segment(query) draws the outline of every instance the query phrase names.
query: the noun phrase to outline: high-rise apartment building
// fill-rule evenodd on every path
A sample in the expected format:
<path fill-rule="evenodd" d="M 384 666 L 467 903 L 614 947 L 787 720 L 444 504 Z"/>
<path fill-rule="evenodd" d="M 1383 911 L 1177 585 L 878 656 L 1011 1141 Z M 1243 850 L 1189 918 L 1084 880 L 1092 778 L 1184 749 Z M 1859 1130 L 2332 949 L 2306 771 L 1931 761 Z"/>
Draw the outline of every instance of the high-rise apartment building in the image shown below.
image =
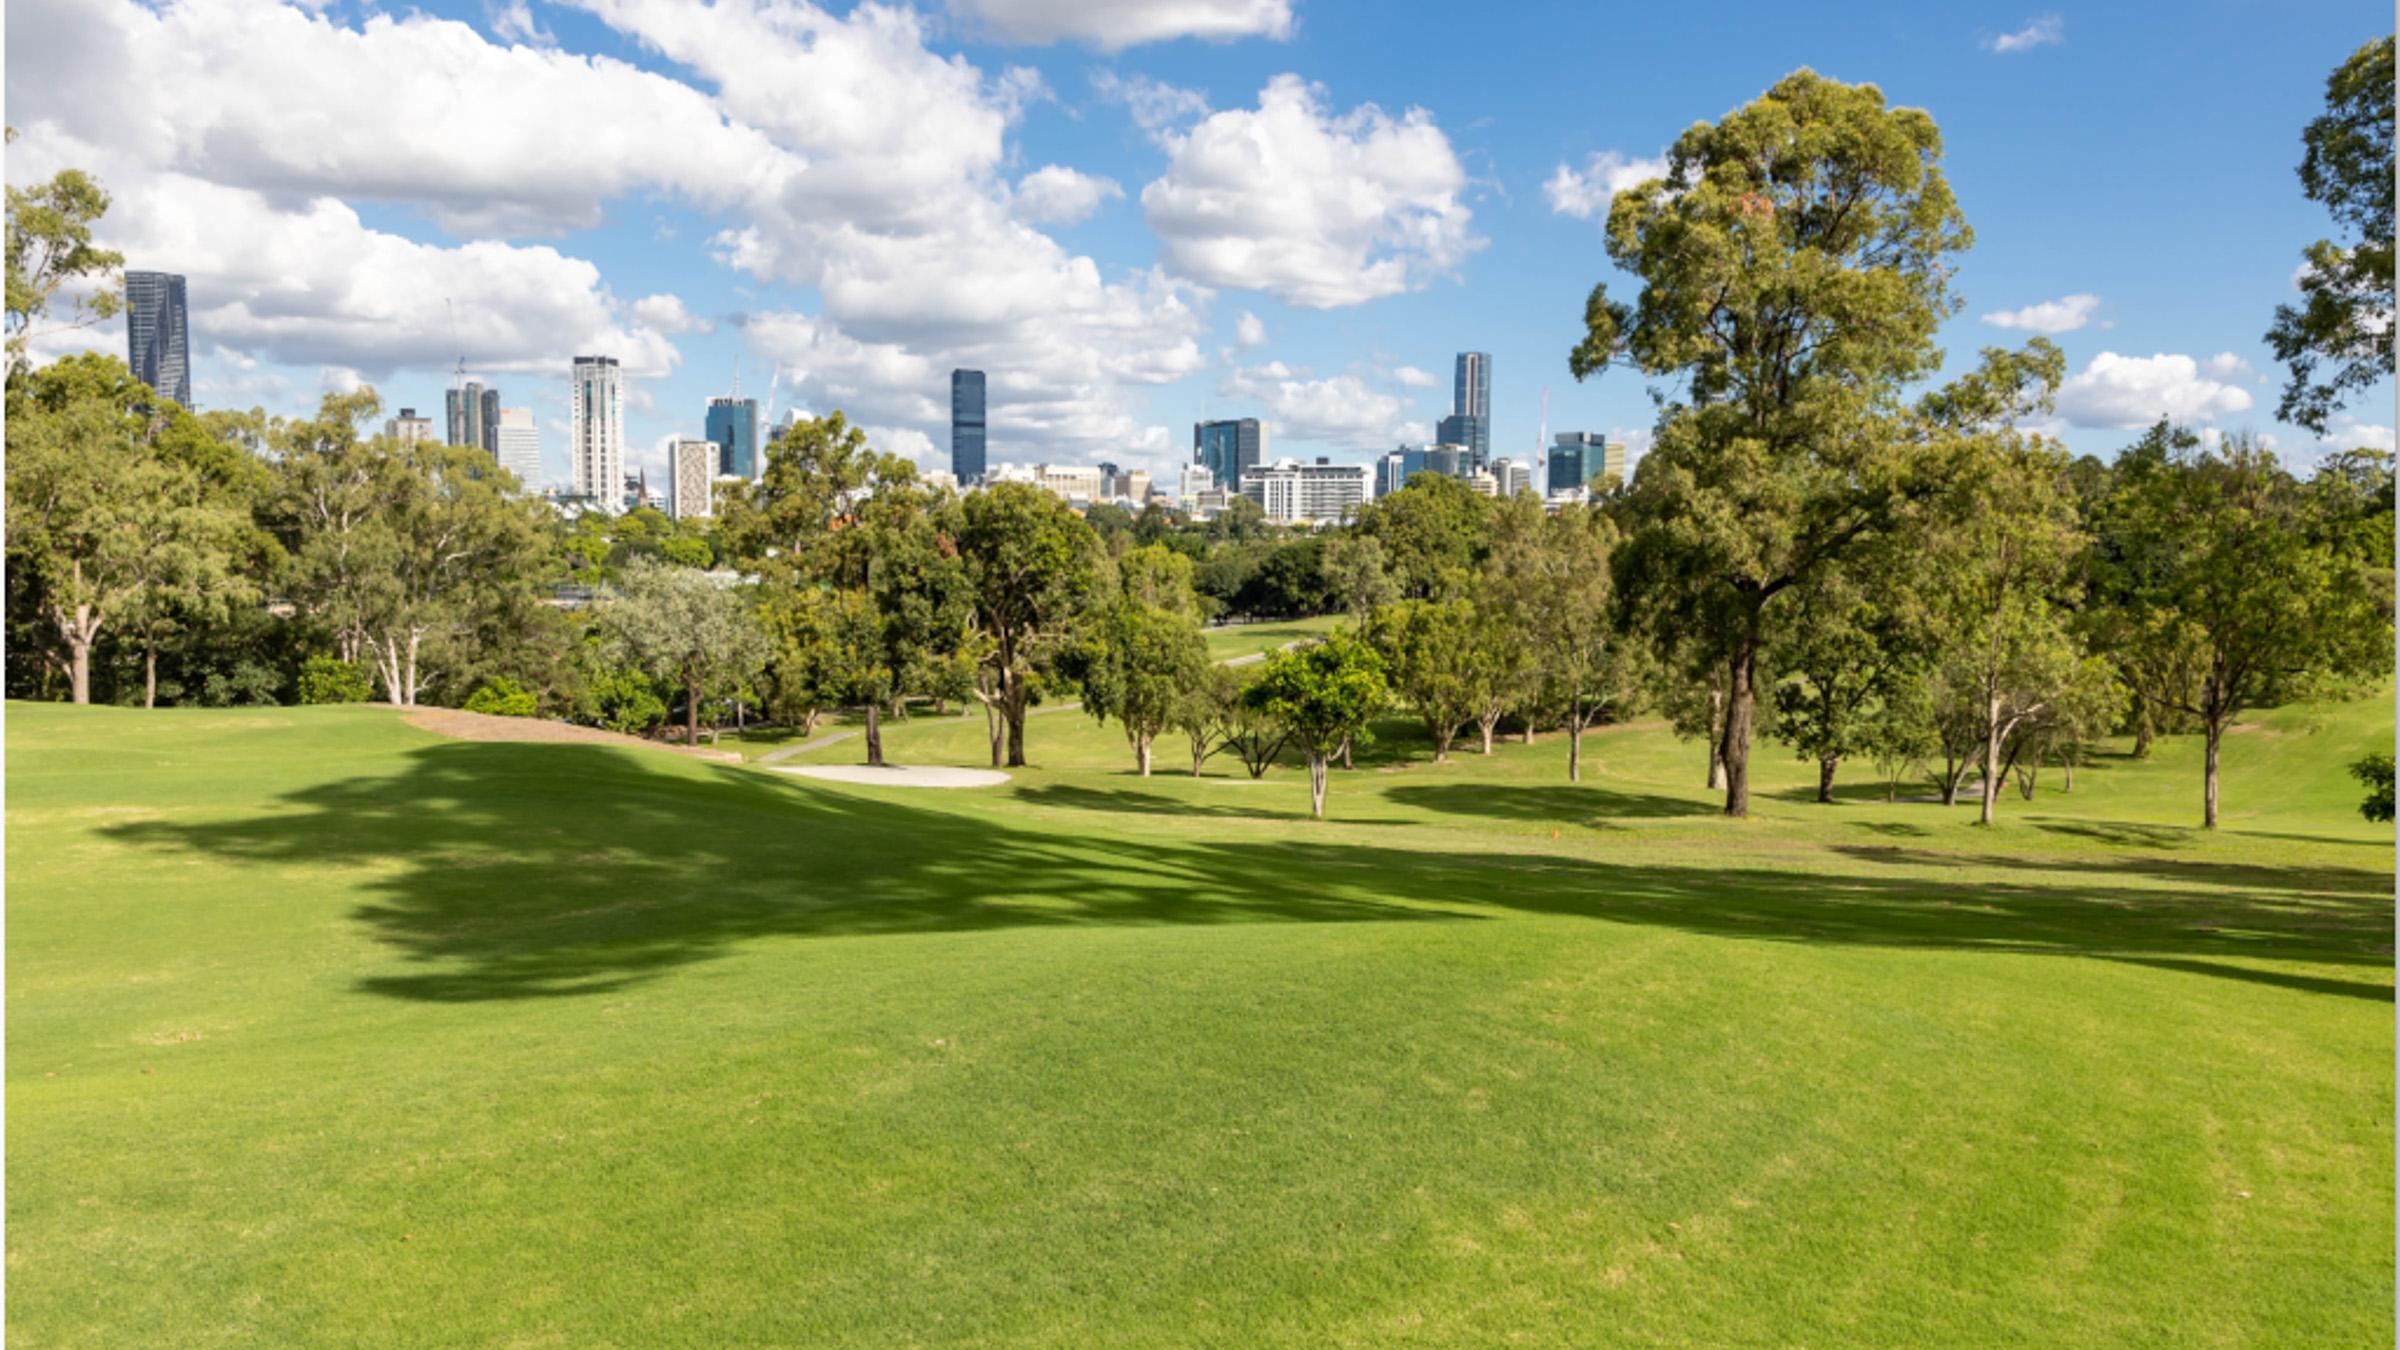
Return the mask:
<path fill-rule="evenodd" d="M 719 447 L 719 474 L 755 480 L 763 468 L 759 456 L 760 417 L 757 400 L 738 397 L 716 397 L 709 400 L 706 413 L 706 438 Z"/>
<path fill-rule="evenodd" d="M 571 376 L 568 449 L 572 491 L 576 496 L 590 499 L 603 510 L 617 511 L 625 485 L 621 374 L 617 358 L 603 356 L 579 356 L 574 359 Z"/>
<path fill-rule="evenodd" d="M 987 469 L 986 378 L 982 370 L 954 369 L 951 373 L 951 470 L 961 485 L 970 485 L 982 478 Z"/>
<path fill-rule="evenodd" d="M 188 315 L 185 276 L 155 271 L 127 271 L 124 283 L 128 341 L 128 363 L 134 376 L 159 395 L 187 409 L 191 407 Z"/>
<path fill-rule="evenodd" d="M 500 392 L 474 380 L 465 380 L 460 387 L 445 392 L 448 444 L 481 448 L 497 457 L 498 449 L 497 435 L 500 411 Z"/>
<path fill-rule="evenodd" d="M 524 489 L 531 491 L 539 486 L 541 467 L 538 425 L 532 409 L 520 408 L 498 408 L 494 431 L 495 457 L 500 467 L 510 472 Z"/>
<path fill-rule="evenodd" d="M 385 423 L 385 434 L 403 445 L 432 441 L 435 437 L 434 424 L 430 418 L 418 415 L 413 408 L 403 407 L 396 416 Z"/>
<path fill-rule="evenodd" d="M 1258 418 L 1244 418 L 1203 422 L 1195 424 L 1193 462 L 1208 469 L 1218 484 L 1237 489 L 1244 473 L 1265 463 L 1267 436 Z"/>
<path fill-rule="evenodd" d="M 723 445 L 713 439 L 678 438 L 671 446 L 670 509 L 673 517 L 680 520 L 709 518 L 714 515 L 714 487 L 722 460 Z"/>
<path fill-rule="evenodd" d="M 1532 465 L 1507 457 L 1501 457 L 1492 462 L 1488 470 L 1495 482 L 1498 496 L 1510 497 L 1533 490 Z"/>
<path fill-rule="evenodd" d="M 1373 471 L 1367 465 L 1335 464 L 1322 457 L 1307 465 L 1290 459 L 1246 470 L 1241 479 L 1241 493 L 1259 503 L 1267 519 L 1283 523 L 1330 523 L 1352 518 L 1370 497 Z"/>

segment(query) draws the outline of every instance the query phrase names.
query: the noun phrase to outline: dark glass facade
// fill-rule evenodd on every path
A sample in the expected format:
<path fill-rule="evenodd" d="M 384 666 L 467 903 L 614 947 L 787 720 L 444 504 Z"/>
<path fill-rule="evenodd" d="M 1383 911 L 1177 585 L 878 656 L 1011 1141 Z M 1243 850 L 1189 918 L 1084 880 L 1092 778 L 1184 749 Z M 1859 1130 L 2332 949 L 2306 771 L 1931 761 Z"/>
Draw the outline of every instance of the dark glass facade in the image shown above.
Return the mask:
<path fill-rule="evenodd" d="M 1194 442 L 1194 463 L 1209 470 L 1217 486 L 1231 493 L 1241 491 L 1241 471 L 1259 466 L 1263 461 L 1264 444 L 1261 423 L 1255 418 L 1203 422 L 1195 425 Z"/>
<path fill-rule="evenodd" d="M 191 408 L 188 313 L 185 276 L 154 271 L 127 271 L 124 286 L 127 316 L 128 362 L 134 376 L 162 396 L 186 408 Z"/>
<path fill-rule="evenodd" d="M 960 369 L 951 372 L 951 471 L 962 487 L 972 484 L 983 476 L 987 469 L 986 377 L 984 371 Z"/>
<path fill-rule="evenodd" d="M 760 470 L 759 451 L 760 414 L 757 399 L 717 396 L 707 404 L 705 430 L 707 439 L 718 446 L 718 474 L 757 479 Z"/>
<path fill-rule="evenodd" d="M 1487 353 L 1465 352 L 1458 355 L 1456 363 L 1453 416 L 1444 421 L 1439 439 L 1467 447 L 1472 461 L 1468 473 L 1487 467 L 1490 459 L 1490 393 L 1491 359 Z"/>

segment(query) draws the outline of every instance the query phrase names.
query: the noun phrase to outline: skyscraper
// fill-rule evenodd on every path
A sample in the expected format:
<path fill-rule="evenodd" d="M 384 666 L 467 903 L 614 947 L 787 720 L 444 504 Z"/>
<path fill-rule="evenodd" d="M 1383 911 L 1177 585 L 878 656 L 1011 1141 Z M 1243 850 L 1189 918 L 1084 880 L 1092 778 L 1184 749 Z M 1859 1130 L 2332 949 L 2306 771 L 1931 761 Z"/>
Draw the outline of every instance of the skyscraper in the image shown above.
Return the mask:
<path fill-rule="evenodd" d="M 716 397 L 709 400 L 706 413 L 706 439 L 718 446 L 718 474 L 756 480 L 762 467 L 759 461 L 759 405 L 756 399 L 736 397 Z"/>
<path fill-rule="evenodd" d="M 951 373 L 951 470 L 962 487 L 976 483 L 986 472 L 986 376 L 982 370 L 954 369 Z"/>
<path fill-rule="evenodd" d="M 1239 490 L 1244 470 L 1260 467 L 1265 461 L 1266 437 L 1258 418 L 1201 422 L 1195 425 L 1193 462 L 1209 470 L 1217 483 L 1231 491 Z"/>
<path fill-rule="evenodd" d="M 497 455 L 497 427 L 499 415 L 499 391 L 485 387 L 480 381 L 466 380 L 461 386 L 446 392 L 447 444 L 480 448 Z"/>
<path fill-rule="evenodd" d="M 1466 447 L 1469 473 L 1487 466 L 1490 456 L 1490 356 L 1479 352 L 1463 352 L 1456 357 L 1453 414 L 1441 420 L 1437 428 L 1437 441 L 1458 445 Z"/>
<path fill-rule="evenodd" d="M 572 493 L 588 499 L 603 510 L 618 510 L 625 483 L 621 375 L 617 358 L 602 356 L 574 357 L 570 392 L 569 453 Z"/>
<path fill-rule="evenodd" d="M 497 413 L 495 435 L 495 455 L 500 467 L 510 472 L 527 491 L 539 488 L 541 465 L 538 427 L 532 410 L 527 408 L 500 408 Z"/>
<path fill-rule="evenodd" d="M 127 271 L 124 286 L 127 314 L 128 362 L 134 376 L 164 398 L 186 408 L 191 407 L 188 315 L 184 275 L 150 271 Z"/>

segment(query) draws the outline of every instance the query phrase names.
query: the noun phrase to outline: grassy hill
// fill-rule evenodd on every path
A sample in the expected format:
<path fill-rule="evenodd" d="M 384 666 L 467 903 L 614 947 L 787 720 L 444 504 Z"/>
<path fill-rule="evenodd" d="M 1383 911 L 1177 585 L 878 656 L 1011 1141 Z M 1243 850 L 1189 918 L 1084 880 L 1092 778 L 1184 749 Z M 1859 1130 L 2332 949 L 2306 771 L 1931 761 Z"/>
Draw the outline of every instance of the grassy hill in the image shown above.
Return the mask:
<path fill-rule="evenodd" d="M 8 1330 L 27 1344 L 1415 1343 L 2168 1341 L 2389 1345 L 2393 1332 L 2393 836 L 2358 819 L 2344 762 L 2393 738 L 2389 698 L 2264 713 L 2227 744 L 2225 830 L 2198 832 L 2198 748 L 2172 740 L 2147 762 L 2110 755 L 1978 830 L 1970 806 L 1809 801 L 1815 771 L 1762 744 L 1754 819 L 1717 818 L 1699 747 L 1640 724 L 1586 740 L 1587 782 L 1568 785 L 1558 738 L 1433 766 L 1405 722 L 1388 723 L 1312 824 L 1303 774 L 1133 777 L 1118 729 L 1063 711 L 1028 729 L 1034 767 L 995 791 L 918 793 L 846 787 L 630 749 L 444 742 L 374 708 L 146 712 L 8 707 Z M 985 754 L 980 717 L 890 730 L 896 760 L 979 764 Z M 790 762 L 855 761 L 850 742 Z"/>

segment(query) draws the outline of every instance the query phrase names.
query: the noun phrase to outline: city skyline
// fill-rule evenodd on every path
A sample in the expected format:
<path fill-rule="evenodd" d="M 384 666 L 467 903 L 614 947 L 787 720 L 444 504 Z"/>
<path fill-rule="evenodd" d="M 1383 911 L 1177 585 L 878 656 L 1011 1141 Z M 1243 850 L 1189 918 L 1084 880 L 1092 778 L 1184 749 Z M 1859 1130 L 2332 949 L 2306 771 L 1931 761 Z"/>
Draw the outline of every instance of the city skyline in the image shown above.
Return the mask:
<path fill-rule="evenodd" d="M 2160 412 L 2213 432 L 2264 431 L 2303 466 L 2323 447 L 2271 417 L 2280 375 L 2261 337 L 2324 213 L 2297 191 L 2298 129 L 2321 103 L 2325 70 L 2390 17 L 2357 3 L 2262 16 L 2138 5 L 2069 13 L 2020 42 L 2034 15 L 1778 5 L 1723 25 L 1683 12 L 1620 14 L 1557 6 L 1487 16 L 1492 40 L 1464 55 L 1378 6 L 1267 0 L 1204 30 L 1159 13 L 1137 35 L 1101 37 L 1085 18 L 1037 33 L 925 8 L 471 6 L 446 0 L 395 17 L 348 0 L 308 8 L 262 0 L 27 0 L 10 11 L 11 182 L 81 166 L 113 195 L 96 242 L 189 278 L 192 391 L 200 405 L 308 413 L 321 389 L 374 383 L 391 407 L 428 407 L 460 364 L 536 415 L 547 481 L 567 481 L 571 356 L 606 351 L 622 361 L 627 465 L 654 471 L 735 369 L 763 385 L 781 368 L 785 408 L 846 412 L 884 448 L 947 465 L 946 371 L 990 372 L 988 459 L 1103 458 L 1173 474 L 1189 423 L 1256 415 L 1280 449 L 1360 459 L 1431 439 L 1455 392 L 1440 363 L 1465 350 L 1491 356 L 1488 457 L 1534 458 L 1547 425 L 1589 428 L 1640 451 L 1652 416 L 1649 382 L 1624 370 L 1579 384 L 1564 366 L 1594 282 L 1631 297 L 1601 248 L 1607 193 L 1649 173 L 1681 128 L 1741 103 L 1802 63 L 1928 110 L 1944 131 L 1946 167 L 1977 234 L 1943 338 L 1953 372 L 1981 346 L 2050 335 L 2069 357 L 2053 429 L 2077 452 L 2111 453 Z M 1569 106 L 1492 61 L 1498 52 L 1637 53 L 1605 107 Z M 590 124 L 637 105 L 655 112 L 561 156 L 553 128 L 513 111 L 520 95 Z M 2361 396 L 2332 442 L 2389 444 L 2389 385 Z M 91 99 L 66 54 L 85 39 L 107 43 L 120 99 Z M 288 68 L 322 72 L 266 116 L 232 91 Z M 351 102 L 382 79 L 440 119 L 390 119 Z M 277 126 L 294 114 L 346 129 L 297 159 Z M 40 347 L 129 349 L 124 318 Z M 2237 107 L 2179 97 L 2195 82 L 2244 90 Z M 2217 205 L 2162 221 L 2146 208 L 2164 195 Z M 889 95 L 863 120 L 833 114 L 870 89 Z"/>

